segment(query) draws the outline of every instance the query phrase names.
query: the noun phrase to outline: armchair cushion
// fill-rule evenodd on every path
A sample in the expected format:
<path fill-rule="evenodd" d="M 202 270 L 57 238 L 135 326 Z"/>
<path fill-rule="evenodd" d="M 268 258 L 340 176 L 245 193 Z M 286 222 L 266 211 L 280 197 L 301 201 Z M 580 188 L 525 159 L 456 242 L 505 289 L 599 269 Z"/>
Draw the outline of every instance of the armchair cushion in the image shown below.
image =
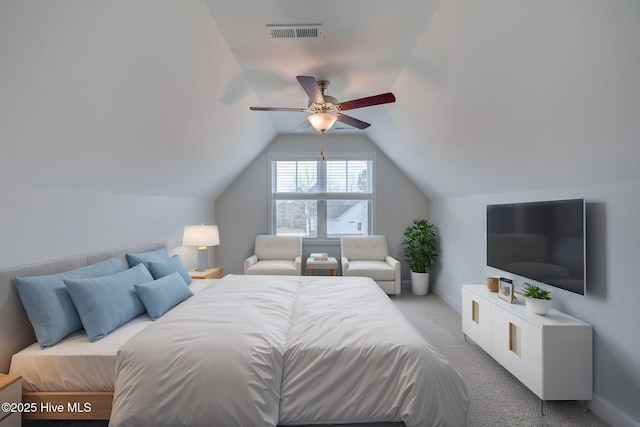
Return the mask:
<path fill-rule="evenodd" d="M 381 261 L 370 261 L 366 260 L 362 261 L 354 260 L 350 260 L 347 272 L 347 276 L 360 276 L 369 277 L 374 280 L 393 281 L 395 278 L 395 269 L 390 266 L 387 262 Z"/>
<path fill-rule="evenodd" d="M 285 236 L 257 235 L 255 243 L 255 254 L 248 258 L 244 262 L 244 274 L 261 275 L 301 275 L 302 238 L 299 236 Z"/>
<path fill-rule="evenodd" d="M 259 260 L 289 260 L 294 261 L 297 256 L 301 256 L 302 252 L 302 242 L 300 236 L 285 236 L 257 235 L 255 243 L 255 254 Z"/>
<path fill-rule="evenodd" d="M 388 247 L 386 237 L 382 235 L 376 236 L 345 236 L 341 237 L 341 252 L 342 274 L 345 276 L 356 276 L 369 277 L 375 281 L 386 293 L 398 295 L 401 291 L 400 280 L 400 263 L 388 254 Z"/>
<path fill-rule="evenodd" d="M 297 275 L 297 269 L 294 261 L 284 260 L 263 260 L 254 264 L 248 268 L 246 274 L 259 275 Z"/>
<path fill-rule="evenodd" d="M 378 235 L 376 236 L 350 236 L 341 238 L 341 250 L 342 256 L 350 260 L 360 260 L 383 261 L 388 254 L 388 250 L 387 241 L 385 236 Z"/>

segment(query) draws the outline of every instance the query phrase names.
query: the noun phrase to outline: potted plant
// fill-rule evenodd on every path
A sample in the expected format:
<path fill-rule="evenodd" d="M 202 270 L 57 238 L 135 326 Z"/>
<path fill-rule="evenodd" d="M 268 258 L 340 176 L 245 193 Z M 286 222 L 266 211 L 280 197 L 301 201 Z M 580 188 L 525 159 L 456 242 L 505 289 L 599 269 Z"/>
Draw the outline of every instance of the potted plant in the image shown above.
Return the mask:
<path fill-rule="evenodd" d="M 526 306 L 529 312 L 541 315 L 546 315 L 550 309 L 551 301 L 550 292 L 539 287 L 525 282 L 525 287 L 523 291 L 517 291 L 517 293 L 525 297 Z"/>
<path fill-rule="evenodd" d="M 403 250 L 405 258 L 411 271 L 411 276 L 412 292 L 417 295 L 425 295 L 428 293 L 429 277 L 429 270 L 434 266 L 438 256 L 437 241 L 434 225 L 421 218 L 420 220 L 414 220 L 412 224 L 405 229 L 403 244 Z"/>

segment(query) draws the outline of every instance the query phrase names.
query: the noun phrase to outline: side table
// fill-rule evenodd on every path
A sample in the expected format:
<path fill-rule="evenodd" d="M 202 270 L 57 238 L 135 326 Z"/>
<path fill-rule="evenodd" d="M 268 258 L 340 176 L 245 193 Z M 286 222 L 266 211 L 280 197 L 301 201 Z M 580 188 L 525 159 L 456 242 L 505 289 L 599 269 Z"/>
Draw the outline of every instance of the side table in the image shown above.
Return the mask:
<path fill-rule="evenodd" d="M 221 279 L 223 276 L 223 272 L 222 267 L 217 267 L 213 268 L 209 268 L 203 271 L 198 271 L 194 269 L 189 270 L 189 274 L 192 279 Z"/>
<path fill-rule="evenodd" d="M 309 257 L 306 262 L 307 273 L 308 277 L 313 275 L 313 270 L 330 270 L 332 276 L 336 276 L 338 263 L 335 257 L 327 257 L 327 259 L 322 261 L 313 259 L 314 258 Z"/>
<path fill-rule="evenodd" d="M 18 376 L 13 376 L 1 373 L 0 374 L 0 403 L 22 403 L 22 379 Z M 21 412 L 4 412 L 0 409 L 0 427 L 17 427 L 21 426 L 22 422 Z"/>

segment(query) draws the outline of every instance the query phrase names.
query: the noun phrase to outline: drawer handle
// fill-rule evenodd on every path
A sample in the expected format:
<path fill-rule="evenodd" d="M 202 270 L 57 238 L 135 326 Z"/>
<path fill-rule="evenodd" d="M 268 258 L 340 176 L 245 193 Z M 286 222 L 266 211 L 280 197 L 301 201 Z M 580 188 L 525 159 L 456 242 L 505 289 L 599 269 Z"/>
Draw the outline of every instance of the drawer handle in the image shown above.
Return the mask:
<path fill-rule="evenodd" d="M 479 324 L 479 304 L 474 300 L 472 300 L 472 304 L 471 311 L 472 309 L 471 318 L 476 324 Z"/>
<path fill-rule="evenodd" d="M 509 323 L 509 350 L 519 357 L 521 357 L 521 329 L 516 325 L 510 322 Z"/>

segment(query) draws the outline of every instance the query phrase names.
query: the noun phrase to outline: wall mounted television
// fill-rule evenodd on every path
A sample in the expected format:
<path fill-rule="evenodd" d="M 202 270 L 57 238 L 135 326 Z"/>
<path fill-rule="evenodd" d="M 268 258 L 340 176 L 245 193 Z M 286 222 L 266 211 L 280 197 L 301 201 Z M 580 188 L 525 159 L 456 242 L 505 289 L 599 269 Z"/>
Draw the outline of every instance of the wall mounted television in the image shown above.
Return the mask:
<path fill-rule="evenodd" d="M 584 295 L 586 287 L 586 206 L 584 199 L 572 199 L 537 202 L 491 205 L 487 205 L 487 265 L 532 280 Z"/>

